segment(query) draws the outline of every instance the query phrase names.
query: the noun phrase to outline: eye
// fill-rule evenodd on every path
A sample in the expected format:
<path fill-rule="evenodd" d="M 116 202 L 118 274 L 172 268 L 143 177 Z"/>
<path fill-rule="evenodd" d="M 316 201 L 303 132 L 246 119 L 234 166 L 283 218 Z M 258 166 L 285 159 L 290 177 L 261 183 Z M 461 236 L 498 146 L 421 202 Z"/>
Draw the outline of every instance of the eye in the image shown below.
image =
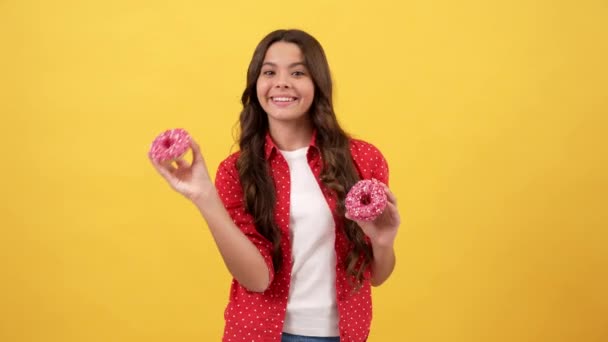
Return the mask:
<path fill-rule="evenodd" d="M 262 74 L 266 76 L 271 76 L 275 74 L 276 73 L 272 70 L 264 70 L 266 71 L 262 71 Z"/>
<path fill-rule="evenodd" d="M 304 76 L 306 75 L 304 71 L 294 71 L 292 74 L 292 75 L 297 77 Z"/>

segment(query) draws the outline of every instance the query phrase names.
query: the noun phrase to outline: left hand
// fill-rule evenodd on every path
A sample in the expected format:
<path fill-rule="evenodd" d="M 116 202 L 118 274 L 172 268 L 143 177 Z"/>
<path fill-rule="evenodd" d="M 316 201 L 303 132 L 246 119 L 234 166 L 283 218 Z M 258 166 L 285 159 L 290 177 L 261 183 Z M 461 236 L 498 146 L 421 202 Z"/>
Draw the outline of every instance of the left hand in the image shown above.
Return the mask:
<path fill-rule="evenodd" d="M 387 196 L 387 205 L 382 214 L 372 221 L 355 221 L 361 228 L 365 235 L 369 237 L 373 245 L 384 246 L 392 246 L 394 242 L 400 223 L 400 216 L 396 206 L 397 202 L 396 198 L 386 185 L 383 184 L 384 189 Z M 345 215 L 347 219 L 351 219 L 348 215 Z"/>

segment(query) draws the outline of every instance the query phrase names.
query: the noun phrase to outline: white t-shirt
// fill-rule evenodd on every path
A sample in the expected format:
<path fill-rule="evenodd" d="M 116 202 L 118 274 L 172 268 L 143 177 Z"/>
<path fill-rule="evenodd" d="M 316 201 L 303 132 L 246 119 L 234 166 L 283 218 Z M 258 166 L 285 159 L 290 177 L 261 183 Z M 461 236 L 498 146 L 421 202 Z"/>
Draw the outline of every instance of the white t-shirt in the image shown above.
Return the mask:
<path fill-rule="evenodd" d="M 329 206 L 307 161 L 307 147 L 293 151 L 281 151 L 289 166 L 291 187 L 290 196 L 290 232 L 292 244 L 293 267 L 291 274 L 291 282 L 283 331 L 292 334 L 308 336 L 339 336 L 335 281 L 336 258 L 334 245 L 335 241 L 335 224 Z"/>

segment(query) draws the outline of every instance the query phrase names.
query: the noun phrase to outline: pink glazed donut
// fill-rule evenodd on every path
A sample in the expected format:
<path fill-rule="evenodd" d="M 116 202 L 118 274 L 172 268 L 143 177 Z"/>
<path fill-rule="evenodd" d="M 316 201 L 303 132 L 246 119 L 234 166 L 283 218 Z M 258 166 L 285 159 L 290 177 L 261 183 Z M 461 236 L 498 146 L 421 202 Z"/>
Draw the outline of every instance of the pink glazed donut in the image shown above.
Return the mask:
<path fill-rule="evenodd" d="M 371 221 L 377 218 L 384 210 L 387 204 L 387 197 L 382 183 L 375 179 L 369 180 L 361 180 L 358 182 L 351 188 L 346 197 L 345 202 L 346 211 L 351 219 L 359 221 Z"/>
<path fill-rule="evenodd" d="M 171 162 L 183 156 L 188 150 L 190 146 L 190 136 L 184 129 L 178 128 L 165 131 L 156 137 L 152 143 L 150 148 L 149 155 L 152 159 L 159 163 Z"/>

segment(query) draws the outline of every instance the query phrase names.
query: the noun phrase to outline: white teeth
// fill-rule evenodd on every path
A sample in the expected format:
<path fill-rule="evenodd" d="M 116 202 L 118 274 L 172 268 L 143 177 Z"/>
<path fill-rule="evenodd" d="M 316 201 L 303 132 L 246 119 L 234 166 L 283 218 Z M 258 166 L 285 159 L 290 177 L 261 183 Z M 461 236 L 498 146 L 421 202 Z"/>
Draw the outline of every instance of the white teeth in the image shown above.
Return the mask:
<path fill-rule="evenodd" d="M 295 100 L 295 98 L 289 97 L 272 97 L 273 101 L 278 102 L 291 102 Z"/>

